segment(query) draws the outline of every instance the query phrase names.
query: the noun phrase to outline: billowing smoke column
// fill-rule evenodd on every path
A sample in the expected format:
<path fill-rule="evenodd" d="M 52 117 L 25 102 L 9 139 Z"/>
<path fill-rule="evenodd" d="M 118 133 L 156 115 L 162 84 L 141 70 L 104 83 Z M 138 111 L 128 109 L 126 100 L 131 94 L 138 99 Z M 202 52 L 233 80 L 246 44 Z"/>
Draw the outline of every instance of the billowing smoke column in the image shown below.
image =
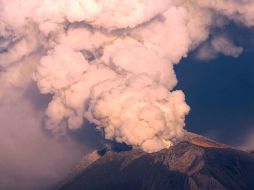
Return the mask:
<path fill-rule="evenodd" d="M 208 38 L 210 28 L 214 26 L 220 27 L 228 20 L 242 23 L 248 26 L 254 26 L 254 19 L 253 15 L 254 5 L 253 1 L 199 0 L 58 0 L 28 0 L 24 1 L 14 0 L 0 0 L 0 63 L 2 72 L 0 81 L 3 85 L 0 94 L 3 98 L 10 95 L 10 89 L 21 88 L 27 84 L 31 75 L 43 94 L 51 94 L 53 97 L 46 111 L 46 127 L 58 135 L 69 129 L 81 128 L 84 118 L 95 124 L 105 134 L 105 138 L 139 147 L 148 152 L 153 152 L 170 146 L 173 140 L 182 135 L 185 117 L 189 110 L 182 91 L 172 91 L 177 82 L 173 67 L 190 51 Z M 242 50 L 224 37 L 216 37 L 209 48 L 227 55 L 238 56 Z"/>

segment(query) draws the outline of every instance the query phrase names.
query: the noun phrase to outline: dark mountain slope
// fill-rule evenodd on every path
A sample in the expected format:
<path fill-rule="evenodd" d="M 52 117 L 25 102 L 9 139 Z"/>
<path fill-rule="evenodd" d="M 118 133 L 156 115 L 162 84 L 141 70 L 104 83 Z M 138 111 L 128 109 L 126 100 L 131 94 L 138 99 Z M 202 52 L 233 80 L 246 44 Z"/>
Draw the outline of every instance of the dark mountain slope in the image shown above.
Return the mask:
<path fill-rule="evenodd" d="M 58 190 L 254 190 L 254 157 L 252 154 L 230 148 L 201 136 L 194 136 L 186 138 L 169 149 L 165 149 L 155 153 L 149 154 L 136 149 L 130 151 L 120 152 L 115 152 L 109 151 L 103 156 L 95 161 L 86 168 L 81 169 L 71 179 L 67 180 L 63 186 L 58 188 Z"/>

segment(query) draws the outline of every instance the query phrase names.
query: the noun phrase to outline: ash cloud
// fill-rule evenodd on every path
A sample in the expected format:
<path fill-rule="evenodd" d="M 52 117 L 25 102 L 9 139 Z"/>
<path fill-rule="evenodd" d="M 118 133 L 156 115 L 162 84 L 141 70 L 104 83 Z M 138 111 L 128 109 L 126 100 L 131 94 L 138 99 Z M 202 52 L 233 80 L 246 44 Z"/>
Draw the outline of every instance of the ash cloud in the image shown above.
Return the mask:
<path fill-rule="evenodd" d="M 182 58 L 187 56 L 189 51 L 197 48 L 209 39 L 213 28 L 223 28 L 227 23 L 221 21 L 225 18 L 229 21 L 250 27 L 254 25 L 253 9 L 254 5 L 253 1 L 177 0 L 114 0 L 110 1 L 80 0 L 46 0 L 42 1 L 34 0 L 22 1 L 14 0 L 10 1 L 0 0 L 0 62 L 1 70 L 0 79 L 2 86 L 0 93 L 1 102 L 11 108 L 10 112 L 17 112 L 16 117 L 26 117 L 32 121 L 36 120 L 37 124 L 30 123 L 24 124 L 29 130 L 34 124 L 39 131 L 41 119 L 45 121 L 45 128 L 51 131 L 55 136 L 67 135 L 72 131 L 80 129 L 85 119 L 96 125 L 97 130 L 101 131 L 106 139 L 113 140 L 140 148 L 148 152 L 154 152 L 170 146 L 175 139 L 181 137 L 184 130 L 185 118 L 190 109 L 186 102 L 183 92 L 173 90 L 177 83 L 177 78 L 174 71 L 174 65 L 179 63 Z M 222 37 L 216 36 L 211 43 L 210 54 L 200 56 L 207 57 L 219 53 L 235 57 L 240 55 L 243 50 L 228 39 L 227 35 Z M 22 112 L 23 106 L 29 99 L 28 94 L 21 96 L 32 82 L 36 82 L 40 93 L 52 97 L 49 102 L 45 102 L 46 108 L 39 111 L 25 106 L 28 112 Z M 51 142 L 65 151 L 76 142 L 61 143 Z M 15 122 L 11 124 L 7 122 L 6 127 L 2 125 L 1 130 L 16 129 Z M 11 137 L 14 143 L 25 142 Z M 43 147 L 50 143 L 52 139 L 45 140 Z M 8 120 L 17 121 L 10 116 L 4 118 Z M 3 143 L 5 148 L 11 145 Z M 16 101 L 21 103 L 15 106 Z M 29 137 L 34 138 L 33 133 Z"/>
<path fill-rule="evenodd" d="M 53 138 L 44 131 L 42 127 L 42 121 L 44 114 L 45 106 L 50 99 L 51 98 L 40 95 L 34 85 L 29 85 L 21 97 L 16 95 L 14 99 L 6 101 L 1 103 L 0 114 L 0 119 L 1 123 L 0 132 L 1 136 L 0 141 L 1 158 L 0 159 L 0 189 L 13 190 L 19 189 L 23 190 L 30 189 L 36 189 L 40 190 L 49 189 L 62 178 L 79 159 L 84 154 L 96 148 L 95 144 L 84 145 L 82 141 L 78 141 L 70 136 L 66 136 L 65 138 Z"/>
<path fill-rule="evenodd" d="M 232 41 L 228 38 L 227 37 L 222 35 L 218 35 L 211 38 L 210 42 L 208 42 L 204 44 L 198 49 L 196 57 L 201 60 L 210 60 L 215 58 L 220 54 L 222 54 L 226 56 L 231 56 L 235 58 L 239 57 L 242 53 L 243 51 L 243 47 L 238 46 L 234 45 Z"/>

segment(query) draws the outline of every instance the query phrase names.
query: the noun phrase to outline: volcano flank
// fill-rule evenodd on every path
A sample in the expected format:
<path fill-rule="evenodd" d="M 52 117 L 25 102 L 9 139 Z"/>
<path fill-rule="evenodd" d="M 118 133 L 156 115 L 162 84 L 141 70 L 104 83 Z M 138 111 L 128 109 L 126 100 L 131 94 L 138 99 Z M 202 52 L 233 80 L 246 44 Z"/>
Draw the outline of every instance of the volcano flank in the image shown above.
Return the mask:
<path fill-rule="evenodd" d="M 94 152 L 84 158 L 74 170 L 71 176 L 55 189 L 60 190 L 169 190 L 249 190 L 254 189 L 254 184 L 252 180 L 254 179 L 254 158 L 253 154 L 232 148 L 228 146 L 211 140 L 201 136 L 190 133 L 186 133 L 184 137 L 173 146 L 168 149 L 164 149 L 155 153 L 145 153 L 139 149 L 135 149 L 119 152 L 112 150 L 103 150 L 98 153 Z"/>

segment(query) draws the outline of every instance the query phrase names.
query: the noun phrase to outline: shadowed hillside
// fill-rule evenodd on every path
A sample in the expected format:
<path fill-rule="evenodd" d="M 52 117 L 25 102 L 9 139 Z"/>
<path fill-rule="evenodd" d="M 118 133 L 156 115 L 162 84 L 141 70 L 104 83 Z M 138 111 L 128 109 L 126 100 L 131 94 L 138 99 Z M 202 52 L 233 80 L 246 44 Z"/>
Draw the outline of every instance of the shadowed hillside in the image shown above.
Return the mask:
<path fill-rule="evenodd" d="M 149 154 L 137 149 L 121 152 L 108 151 L 102 157 L 96 157 L 95 161 L 88 166 L 76 170 L 72 177 L 65 181 L 65 184 L 58 188 L 58 190 L 136 190 L 224 190 L 249 190 L 254 189 L 254 157 L 252 154 L 231 148 L 203 137 L 189 133 L 186 133 L 185 137 L 174 146 L 168 149 L 165 149 L 155 153 Z"/>

